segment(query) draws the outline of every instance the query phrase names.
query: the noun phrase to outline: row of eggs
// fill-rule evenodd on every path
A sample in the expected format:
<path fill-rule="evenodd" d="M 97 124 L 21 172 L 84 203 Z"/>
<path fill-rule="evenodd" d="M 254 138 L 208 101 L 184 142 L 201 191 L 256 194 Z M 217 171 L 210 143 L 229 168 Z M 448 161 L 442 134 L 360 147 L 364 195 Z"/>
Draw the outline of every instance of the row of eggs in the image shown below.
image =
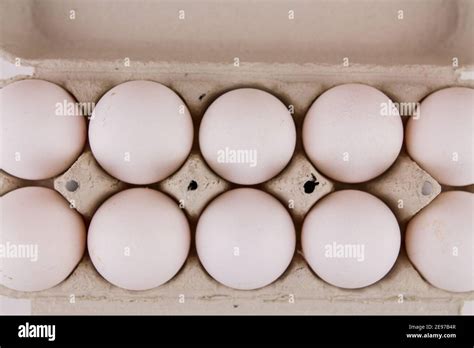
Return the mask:
<path fill-rule="evenodd" d="M 192 238 L 189 224 L 184 213 L 172 199 L 158 191 L 145 188 L 127 189 L 112 196 L 101 205 L 94 215 L 87 231 L 82 218 L 57 191 L 40 187 L 25 187 L 10 192 L 0 198 L 0 210 L 2 214 L 2 230 L 0 236 L 0 277 L 2 286 L 21 291 L 39 291 L 58 285 L 71 273 L 83 257 L 86 245 L 93 264 L 99 273 L 112 284 L 128 290 L 146 290 L 162 285 L 174 277 L 182 267 L 188 255 Z M 222 193 L 210 203 L 201 215 L 196 228 L 195 243 L 199 260 L 210 276 L 228 287 L 244 290 L 261 288 L 278 279 L 288 267 L 295 253 L 296 241 L 295 226 L 287 210 L 277 199 L 265 192 L 251 188 L 239 188 Z M 337 287 L 353 289 L 371 285 L 385 276 L 393 266 L 399 254 L 401 243 L 400 229 L 392 212 L 382 201 L 371 194 L 356 190 L 344 190 L 331 193 L 316 203 L 306 216 L 301 230 L 301 243 L 304 258 L 314 272 L 323 280 Z M 448 291 L 461 292 L 474 290 L 474 242 L 472 222 L 472 209 L 474 205 L 474 194 L 462 191 L 449 191 L 441 194 L 408 223 L 405 238 L 406 251 L 412 263 L 424 278 L 434 286 Z"/>
<path fill-rule="evenodd" d="M 99 164 L 111 175 L 127 183 L 145 185 L 160 181 L 169 176 L 183 164 L 191 151 L 193 140 L 193 120 L 183 100 L 171 89 L 153 81 L 130 81 L 112 88 L 99 101 L 92 111 L 88 130 L 91 149 Z M 404 138 L 403 122 L 397 109 L 391 109 L 389 115 L 382 115 L 382 106 L 392 102 L 384 93 L 372 87 L 360 84 L 346 84 L 329 89 L 317 98 L 308 111 L 304 121 L 302 135 L 305 152 L 316 168 L 329 177 L 340 182 L 355 183 L 367 181 L 378 176 L 391 166 L 399 154 Z M 264 91 L 251 88 L 242 88 L 227 92 L 216 99 L 206 110 L 199 128 L 199 146 L 205 160 L 214 171 L 226 180 L 243 185 L 253 185 L 269 180 L 283 170 L 294 153 L 296 141 L 295 123 L 289 110 L 279 99 Z M 8 85 L 0 90 L 1 119 L 1 149 L 0 168 L 17 177 L 33 180 L 49 178 L 64 172 L 82 151 L 87 138 L 87 125 L 84 117 L 72 117 L 65 112 L 66 106 L 58 114 L 58 105 L 77 104 L 73 97 L 59 86 L 42 80 L 22 80 Z M 424 99 L 418 111 L 419 117 L 409 119 L 405 134 L 407 149 L 412 158 L 443 185 L 462 186 L 474 183 L 473 143 L 474 89 L 453 86 L 436 92 Z"/>

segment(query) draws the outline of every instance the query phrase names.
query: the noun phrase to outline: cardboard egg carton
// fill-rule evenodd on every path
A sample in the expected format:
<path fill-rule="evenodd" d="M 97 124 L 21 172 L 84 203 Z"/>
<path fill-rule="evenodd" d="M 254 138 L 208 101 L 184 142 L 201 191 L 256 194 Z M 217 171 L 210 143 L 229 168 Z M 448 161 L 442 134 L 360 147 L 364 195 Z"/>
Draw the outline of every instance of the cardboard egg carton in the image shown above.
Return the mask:
<path fill-rule="evenodd" d="M 136 292 L 115 287 L 100 276 L 93 266 L 87 253 L 72 274 L 55 288 L 33 293 L 23 293 L 0 287 L 0 311 L 15 312 L 15 308 L 34 314 L 427 314 L 455 314 L 463 312 L 474 300 L 474 293 L 452 293 L 435 288 L 426 282 L 409 262 L 403 247 L 393 269 L 380 281 L 366 288 L 351 290 L 337 288 L 324 282 L 313 273 L 303 259 L 299 237 L 304 216 L 317 201 L 334 190 L 353 188 L 370 192 L 384 201 L 395 214 L 403 232 L 407 222 L 441 192 L 452 188 L 442 187 L 425 171 L 409 158 L 404 149 L 388 171 L 367 183 L 352 185 L 337 183 L 323 176 L 308 160 L 302 148 L 301 129 L 305 114 L 314 100 L 327 89 L 345 83 L 364 83 L 379 89 L 396 102 L 418 102 L 433 91 L 450 86 L 474 87 L 472 77 L 474 54 L 469 48 L 469 31 L 474 29 L 474 3 L 467 1 L 440 2 L 376 1 L 331 2 L 277 1 L 272 4 L 247 0 L 219 4 L 210 1 L 142 2 L 137 6 L 133 1 L 105 2 L 7 0 L 0 2 L 1 17 L 4 22 L 1 33 L 0 52 L 7 72 L 14 72 L 1 80 L 0 86 L 25 78 L 45 79 L 64 87 L 81 103 L 96 103 L 111 87 L 126 81 L 144 79 L 159 82 L 171 88 L 183 98 L 193 117 L 195 136 L 192 152 L 184 165 L 168 179 L 147 186 L 169 194 L 185 210 L 193 232 L 202 209 L 216 196 L 237 186 L 224 180 L 210 170 L 200 154 L 197 138 L 200 120 L 206 109 L 219 95 L 238 87 L 253 87 L 268 91 L 284 102 L 293 112 L 298 136 L 295 154 L 286 168 L 271 180 L 255 187 L 270 193 L 284 204 L 294 219 L 298 241 L 294 259 L 284 274 L 275 282 L 259 290 L 241 291 L 227 288 L 211 278 L 199 263 L 194 245 L 183 268 L 171 281 L 155 289 Z M 97 208 L 110 196 L 132 186 L 110 176 L 99 166 L 87 145 L 80 157 L 66 172 L 53 179 L 33 182 L 16 178 L 0 171 L 0 196 L 19 187 L 38 185 L 54 188 L 80 212 L 88 224 Z M 332 13 L 331 21 L 325 17 L 325 12 Z M 472 191 L 472 186 L 460 189 Z"/>

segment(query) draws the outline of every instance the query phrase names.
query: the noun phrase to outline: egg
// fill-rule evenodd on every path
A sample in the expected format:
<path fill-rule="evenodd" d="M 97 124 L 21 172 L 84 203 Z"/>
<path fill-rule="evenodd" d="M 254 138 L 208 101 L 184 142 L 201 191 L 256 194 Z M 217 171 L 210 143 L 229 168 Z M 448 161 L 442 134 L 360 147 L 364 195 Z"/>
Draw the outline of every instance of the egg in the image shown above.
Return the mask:
<path fill-rule="evenodd" d="M 324 174 L 335 180 L 346 183 L 358 183 L 367 181 L 378 176 L 387 170 L 394 162 L 398 156 L 403 142 L 403 125 L 397 109 L 389 107 L 394 104 L 385 94 L 370 86 L 359 84 L 345 84 L 330 89 L 317 98 L 308 111 L 304 120 L 302 137 L 305 151 L 312 163 Z"/>
<path fill-rule="evenodd" d="M 119 287 L 130 290 L 147 290 L 161 285 L 172 279 L 185 262 L 190 246 L 190 228 L 186 217 L 176 202 L 164 194 L 155 190 L 142 188 L 135 188 L 123 191 L 113 196 L 103 203 L 93 217 L 89 227 L 88 242 L 88 248 L 91 259 L 98 272 L 109 282 Z"/>
<path fill-rule="evenodd" d="M 82 218 L 69 204 L 63 197 L 51 189 L 39 187 L 25 187 L 9 192 L 0 198 L 1 221 L 0 226 L 0 274 L 1 284 L 11 289 L 21 291 L 39 291 L 54 287 L 68 277 L 82 258 L 85 249 L 86 237 L 86 229 Z"/>
<path fill-rule="evenodd" d="M 185 161 L 190 153 L 193 141 L 193 124 L 191 116 L 184 102 L 175 92 L 163 85 L 152 81 L 130 81 L 119 85 L 108 91 L 98 102 L 92 114 L 89 129 L 89 140 L 93 154 L 103 169 L 113 176 L 125 182 L 139 185 L 150 184 L 164 179 L 174 173 Z"/>
<path fill-rule="evenodd" d="M 432 202 L 412 219 L 407 226 L 405 240 L 408 257 L 419 272 L 429 283 L 438 288 L 454 292 L 465 292 L 474 290 L 474 228 L 473 224 L 474 194 L 469 192 L 457 191 L 443 192 Z"/>
<path fill-rule="evenodd" d="M 241 88 L 226 93 L 217 98 L 206 111 L 201 122 L 199 133 L 199 140 L 200 148 L 206 162 L 218 175 L 231 182 L 244 185 L 253 185 L 269 180 L 283 170 L 290 160 L 295 149 L 296 137 L 295 124 L 287 107 L 278 99 L 267 92 L 251 88 Z"/>
<path fill-rule="evenodd" d="M 461 87 L 453 87 L 440 90 L 431 94 L 422 101 L 418 116 L 410 119 L 407 125 L 406 134 L 406 144 L 408 153 L 416 162 L 439 182 L 444 185 L 459 186 L 474 184 L 474 89 Z"/>
<path fill-rule="evenodd" d="M 60 174 L 69 168 L 82 151 L 86 140 L 86 121 L 79 111 L 76 100 L 64 89 L 52 83 L 41 80 L 21 80 L 10 84 L 0 90 L 0 140 L 1 144 L 0 155 L 0 168 L 12 175 L 23 179 L 34 180 L 40 180 L 50 178 Z"/>
<path fill-rule="evenodd" d="M 310 211 L 305 218 L 302 229 L 302 246 L 304 257 L 314 272 L 325 281 L 338 287 L 352 289 L 366 287 L 382 279 L 390 270 L 394 264 L 399 253 L 401 240 L 400 231 L 396 218 L 388 207 L 379 199 L 372 195 L 365 192 L 354 190 L 343 190 L 330 194 L 317 203 Z"/>
<path fill-rule="evenodd" d="M 295 249 L 295 231 L 293 222 L 289 214 L 282 204 L 267 193 L 252 188 L 242 188 L 229 191 L 217 197 L 204 211 L 200 217 L 196 231 L 196 246 L 199 258 L 206 271 L 217 281 L 233 289 L 249 290 L 263 287 L 273 282 L 286 270 L 292 259 Z"/>

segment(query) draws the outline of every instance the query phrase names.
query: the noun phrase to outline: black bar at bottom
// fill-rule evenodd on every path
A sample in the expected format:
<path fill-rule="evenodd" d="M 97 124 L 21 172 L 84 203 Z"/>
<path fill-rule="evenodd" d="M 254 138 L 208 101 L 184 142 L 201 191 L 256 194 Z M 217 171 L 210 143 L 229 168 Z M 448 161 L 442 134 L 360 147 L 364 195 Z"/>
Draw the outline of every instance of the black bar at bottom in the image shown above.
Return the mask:
<path fill-rule="evenodd" d="M 435 345 L 439 344 L 460 345 L 472 347 L 474 342 L 474 317 L 470 316 L 1 316 L 0 321 L 0 347 L 7 348 L 11 345 L 22 344 L 47 345 L 60 343 L 65 344 L 144 344 L 148 343 L 171 344 L 227 344 L 234 343 L 247 344 L 251 343 L 264 344 L 282 343 L 294 345 L 298 343 L 313 344 L 388 344 Z M 54 341 L 53 338 L 53 326 L 44 325 L 54 325 Z"/>

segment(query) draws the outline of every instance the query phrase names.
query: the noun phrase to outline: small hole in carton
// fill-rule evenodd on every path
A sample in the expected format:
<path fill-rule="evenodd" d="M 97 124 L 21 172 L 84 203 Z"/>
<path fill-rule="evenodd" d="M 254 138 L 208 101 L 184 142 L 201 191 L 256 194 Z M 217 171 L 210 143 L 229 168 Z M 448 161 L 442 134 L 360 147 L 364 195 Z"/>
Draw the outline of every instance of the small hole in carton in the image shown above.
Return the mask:
<path fill-rule="evenodd" d="M 192 180 L 191 180 L 188 186 L 187 190 L 189 191 L 193 191 L 197 189 L 198 187 L 198 185 L 196 181 Z"/>
<path fill-rule="evenodd" d="M 311 173 L 312 179 L 305 182 L 304 187 L 304 191 L 306 194 L 310 194 L 313 193 L 317 185 L 319 185 L 319 183 L 313 173 L 312 175 Z"/>
<path fill-rule="evenodd" d="M 70 180 L 66 182 L 66 189 L 70 192 L 75 192 L 79 187 L 79 183 L 76 181 L 74 180 Z"/>
<path fill-rule="evenodd" d="M 433 189 L 433 187 L 431 183 L 427 181 L 425 181 L 422 186 L 422 194 L 426 196 L 430 195 L 432 193 Z"/>

